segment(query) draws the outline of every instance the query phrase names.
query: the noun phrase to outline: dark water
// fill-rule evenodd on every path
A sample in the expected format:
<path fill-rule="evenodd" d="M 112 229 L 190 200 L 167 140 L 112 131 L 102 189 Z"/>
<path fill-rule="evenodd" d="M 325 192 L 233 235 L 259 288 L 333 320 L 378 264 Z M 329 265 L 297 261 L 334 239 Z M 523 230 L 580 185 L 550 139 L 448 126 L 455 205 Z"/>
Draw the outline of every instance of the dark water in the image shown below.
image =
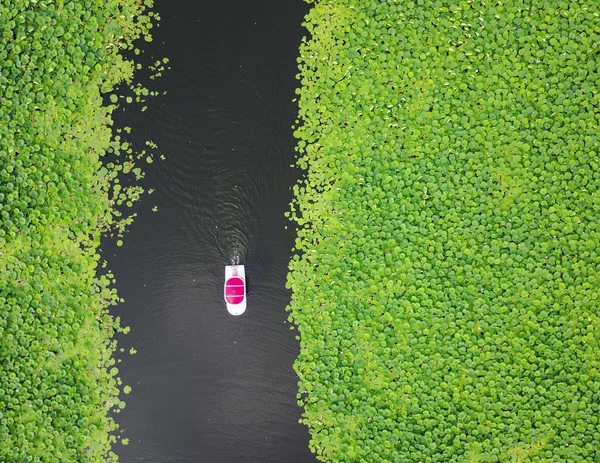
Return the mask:
<path fill-rule="evenodd" d="M 129 446 L 115 446 L 122 463 L 209 462 L 316 462 L 308 449 L 308 430 L 298 422 L 301 412 L 296 403 L 297 378 L 291 366 L 299 350 L 294 330 L 290 332 L 285 309 L 290 294 L 284 289 L 286 268 L 295 235 L 284 217 L 298 173 L 289 166 L 294 161 L 294 142 L 290 129 L 296 114 L 294 99 L 297 48 L 304 32 L 300 24 L 308 7 L 299 0 L 194 1 L 164 0 L 155 2 L 162 21 L 145 53 L 155 58 L 168 56 L 172 68 L 156 84 L 168 94 L 150 101 L 146 113 L 128 109 L 119 114 L 115 123 L 133 127 L 133 141 L 154 140 L 168 159 L 148 166 L 145 185 L 157 190 L 136 208 L 139 216 L 126 235 L 123 248 L 105 247 L 104 254 L 116 276 L 119 293 L 127 301 L 113 310 L 131 330 L 121 345 L 139 350 L 135 356 L 125 356 L 119 367 L 122 380 L 133 387 L 124 411 L 116 418 L 130 440 Z M 228 315 L 222 298 L 224 266 L 236 260 L 245 263 L 249 288 L 247 313 L 238 318 Z M 159 212 L 150 212 L 155 204 Z"/>

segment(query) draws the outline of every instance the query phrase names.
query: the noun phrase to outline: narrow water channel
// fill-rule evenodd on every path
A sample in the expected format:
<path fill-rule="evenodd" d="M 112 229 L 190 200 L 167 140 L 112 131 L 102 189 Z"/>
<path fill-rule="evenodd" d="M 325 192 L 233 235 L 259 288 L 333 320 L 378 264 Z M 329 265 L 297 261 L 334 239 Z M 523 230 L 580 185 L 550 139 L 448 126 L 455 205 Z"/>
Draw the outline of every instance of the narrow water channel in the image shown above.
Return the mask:
<path fill-rule="evenodd" d="M 113 310 L 131 330 L 120 345 L 137 349 L 137 355 L 124 355 L 119 367 L 122 380 L 133 387 L 125 408 L 117 417 L 130 445 L 114 447 L 123 463 L 209 462 L 214 463 L 316 462 L 308 449 L 308 429 L 297 422 L 302 414 L 296 403 L 297 377 L 291 367 L 299 349 L 295 331 L 290 331 L 285 310 L 290 295 L 285 288 L 285 275 L 294 233 L 284 217 L 298 173 L 289 166 L 294 161 L 294 142 L 290 127 L 295 120 L 296 56 L 302 34 L 301 21 L 308 8 L 301 0 L 244 0 L 211 2 L 184 0 L 156 0 L 155 9 L 163 18 L 151 44 L 145 44 L 146 53 L 156 58 L 169 57 L 171 69 L 155 85 L 168 94 L 149 101 L 147 111 L 125 109 L 116 116 L 116 125 L 132 127 L 133 141 L 153 140 L 167 159 L 148 165 L 145 186 L 157 190 L 136 207 L 138 217 L 125 236 L 123 247 L 105 246 L 103 251 L 116 277 L 120 296 L 126 300 Z M 228 316 L 223 299 L 224 266 L 237 260 L 245 264 L 248 282 L 248 311 L 240 317 Z"/>

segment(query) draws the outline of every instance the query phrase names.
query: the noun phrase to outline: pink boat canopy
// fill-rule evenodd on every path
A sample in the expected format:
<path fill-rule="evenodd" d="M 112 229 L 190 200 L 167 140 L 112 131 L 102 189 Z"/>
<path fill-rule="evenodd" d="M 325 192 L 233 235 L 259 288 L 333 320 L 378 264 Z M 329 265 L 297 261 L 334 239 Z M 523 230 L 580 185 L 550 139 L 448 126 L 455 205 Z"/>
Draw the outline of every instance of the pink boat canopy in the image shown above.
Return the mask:
<path fill-rule="evenodd" d="M 228 303 L 233 304 L 237 304 L 241 303 L 244 299 L 245 288 L 244 280 L 239 277 L 235 276 L 228 279 L 225 284 L 225 298 Z"/>

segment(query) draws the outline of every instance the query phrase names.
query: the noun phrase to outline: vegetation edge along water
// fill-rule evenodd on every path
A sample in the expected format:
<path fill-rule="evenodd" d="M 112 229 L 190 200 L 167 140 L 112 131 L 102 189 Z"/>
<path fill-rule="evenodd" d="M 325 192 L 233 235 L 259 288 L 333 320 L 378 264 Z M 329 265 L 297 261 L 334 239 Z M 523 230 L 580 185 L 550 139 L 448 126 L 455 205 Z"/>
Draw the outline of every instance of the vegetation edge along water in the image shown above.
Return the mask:
<path fill-rule="evenodd" d="M 307 174 L 297 186 L 291 214 L 298 227 L 295 254 L 289 264 L 290 318 L 298 328 L 301 347 L 295 366 L 299 379 L 299 403 L 311 434 L 310 448 L 322 462 L 600 462 L 599 278 L 600 160 L 598 156 L 600 22 L 596 1 L 582 1 L 344 0 L 336 1 L 316 1 L 304 21 L 310 36 L 301 43 L 299 59 L 299 120 L 295 129 L 299 165 Z"/>
<path fill-rule="evenodd" d="M 144 192 L 136 183 L 144 174 L 135 162 L 144 152 L 134 154 L 129 144 L 113 132 L 111 115 L 121 99 L 122 103 L 141 101 L 151 92 L 133 81 L 134 71 L 142 66 L 121 55 L 124 50 L 134 58 L 141 52 L 132 45 L 138 39 L 151 40 L 150 29 L 159 16 L 151 12 L 152 0 L 108 0 L 100 2 L 89 0 L 8 0 L 0 3 L 0 462 L 93 462 L 118 461 L 112 449 L 118 427 L 112 416 L 126 405 L 119 395 L 131 389 L 121 384 L 113 355 L 116 347 L 113 334 L 128 331 L 107 311 L 118 299 L 110 271 L 99 269 L 99 247 L 102 234 L 120 234 L 133 217 L 124 211 Z M 160 73 L 161 62 L 150 67 Z"/>

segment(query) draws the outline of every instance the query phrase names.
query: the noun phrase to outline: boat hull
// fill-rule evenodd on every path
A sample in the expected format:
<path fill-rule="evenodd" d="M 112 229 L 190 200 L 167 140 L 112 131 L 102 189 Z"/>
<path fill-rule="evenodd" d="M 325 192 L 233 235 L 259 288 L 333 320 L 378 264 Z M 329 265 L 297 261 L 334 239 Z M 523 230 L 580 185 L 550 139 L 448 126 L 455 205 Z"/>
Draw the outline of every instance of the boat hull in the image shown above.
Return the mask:
<path fill-rule="evenodd" d="M 228 312 L 232 315 L 237 316 L 245 312 L 246 308 L 246 293 L 245 270 L 244 265 L 232 265 L 225 268 L 224 298 L 226 302 Z"/>

